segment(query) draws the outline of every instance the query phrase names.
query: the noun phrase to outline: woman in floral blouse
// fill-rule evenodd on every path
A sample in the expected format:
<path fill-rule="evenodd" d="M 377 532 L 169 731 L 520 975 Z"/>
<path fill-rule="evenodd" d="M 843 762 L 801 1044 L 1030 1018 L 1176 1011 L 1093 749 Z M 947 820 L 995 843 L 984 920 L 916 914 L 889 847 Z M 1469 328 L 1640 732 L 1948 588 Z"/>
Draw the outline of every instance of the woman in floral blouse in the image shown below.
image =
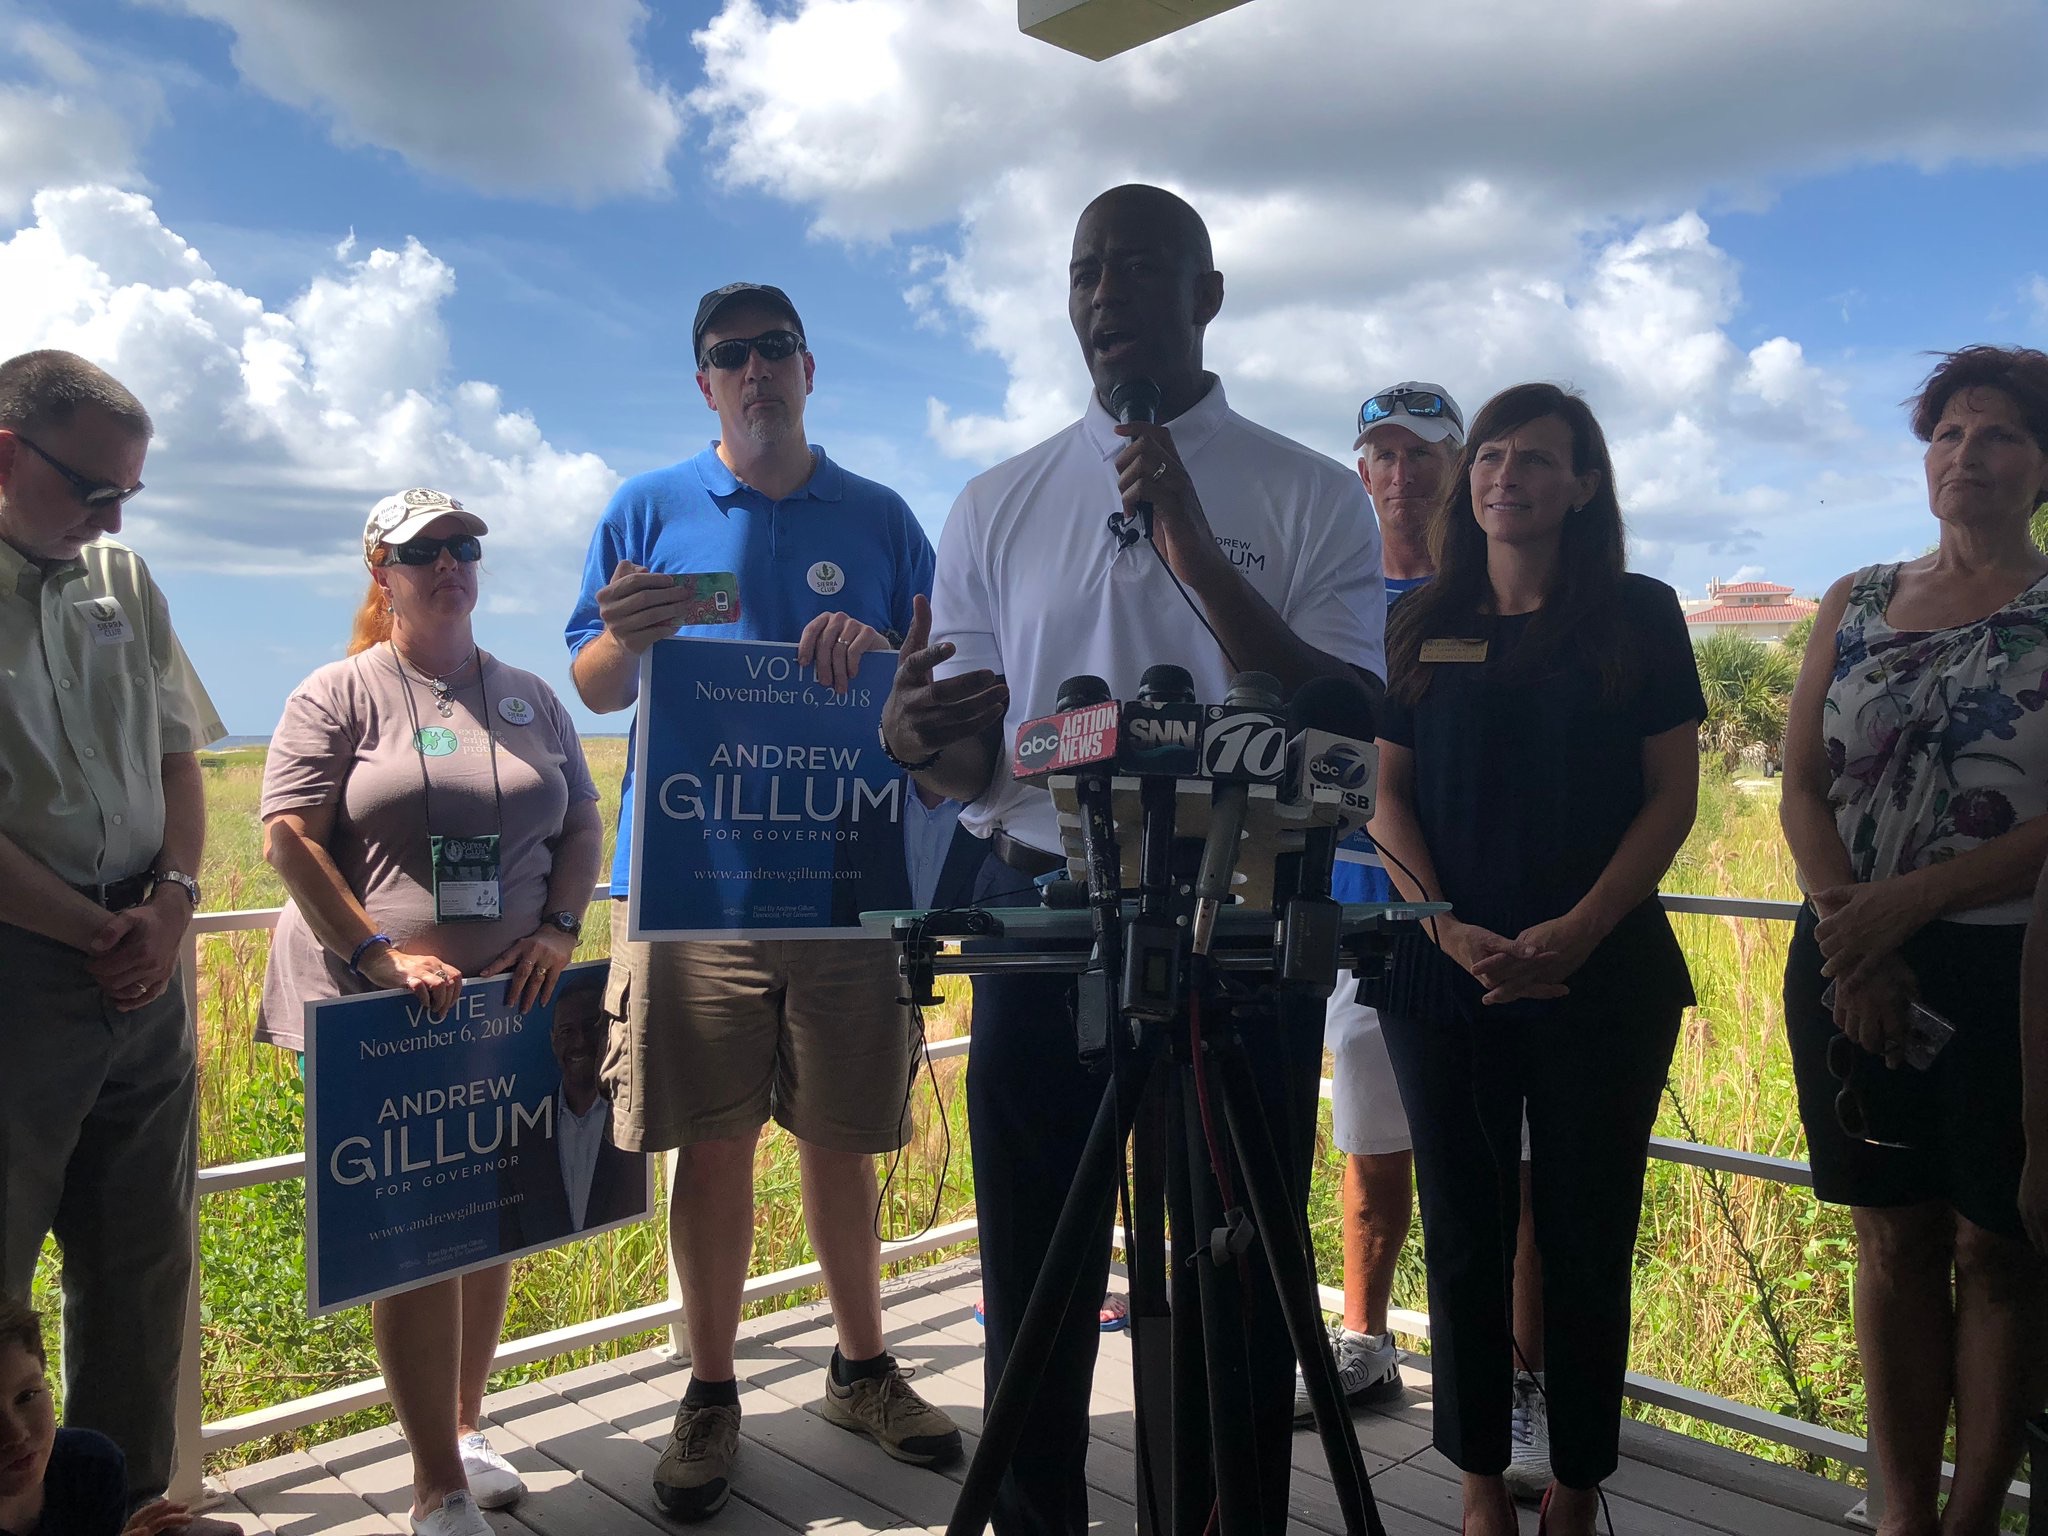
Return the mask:
<path fill-rule="evenodd" d="M 1787 963 L 1784 1004 L 1817 1195 L 1851 1207 L 1860 1250 L 1854 1300 L 1873 1451 L 1885 1494 L 1884 1536 L 1992 1533 L 2019 1455 L 2022 1423 L 2048 1392 L 2048 1263 L 2027 1241 L 2018 1206 L 2026 1146 L 2021 1117 L 2020 952 L 2031 892 L 2048 852 L 2048 564 L 2030 537 L 2030 518 L 2048 499 L 2048 354 L 1978 346 L 1945 356 L 1911 405 L 1940 542 L 1923 558 L 1868 567 L 1839 579 L 1822 602 L 1790 710 L 1782 820 L 1807 895 Z M 1957 1424 L 1956 1472 L 1945 1519 L 1936 1510 L 1949 1407 Z M 1946 1022 L 1955 1033 L 1929 1062 Z"/>

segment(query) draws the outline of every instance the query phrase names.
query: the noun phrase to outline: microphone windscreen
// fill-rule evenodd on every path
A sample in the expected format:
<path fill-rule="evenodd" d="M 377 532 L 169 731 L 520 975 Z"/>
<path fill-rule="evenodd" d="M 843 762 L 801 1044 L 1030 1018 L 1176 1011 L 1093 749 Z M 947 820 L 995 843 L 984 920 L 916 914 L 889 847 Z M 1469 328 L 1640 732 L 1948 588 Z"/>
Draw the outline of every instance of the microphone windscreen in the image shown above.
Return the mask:
<path fill-rule="evenodd" d="M 1288 704 L 1289 731 L 1317 730 L 1365 741 L 1376 740 L 1376 718 L 1371 697 L 1361 685 L 1352 679 L 1334 676 L 1318 676 L 1304 683 Z"/>
<path fill-rule="evenodd" d="M 1159 386 L 1149 377 L 1139 376 L 1120 381 L 1112 389 L 1106 405 L 1120 423 L 1142 422 L 1150 423 L 1155 421 L 1161 398 Z"/>
<path fill-rule="evenodd" d="M 1175 703 L 1192 703 L 1195 696 L 1191 673 L 1185 668 L 1171 664 L 1156 664 L 1146 669 L 1141 678 L 1137 698 L 1144 702 Z"/>
<path fill-rule="evenodd" d="M 1256 671 L 1245 671 L 1234 675 L 1223 703 L 1234 708 L 1265 709 L 1278 713 L 1281 709 L 1281 686 L 1277 678 L 1267 673 Z"/>
<path fill-rule="evenodd" d="M 1060 684 L 1055 705 L 1055 712 L 1064 712 L 1111 700 L 1111 695 L 1107 683 L 1099 676 L 1083 674 L 1068 678 Z"/>

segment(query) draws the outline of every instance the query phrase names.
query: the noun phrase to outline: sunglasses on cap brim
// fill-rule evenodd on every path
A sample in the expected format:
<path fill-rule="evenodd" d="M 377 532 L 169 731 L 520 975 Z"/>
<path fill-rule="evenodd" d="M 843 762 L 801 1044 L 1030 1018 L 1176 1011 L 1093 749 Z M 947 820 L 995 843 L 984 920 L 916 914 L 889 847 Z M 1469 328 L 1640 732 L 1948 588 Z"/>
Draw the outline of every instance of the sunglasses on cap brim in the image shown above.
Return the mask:
<path fill-rule="evenodd" d="M 757 352 L 766 361 L 774 362 L 786 359 L 804 349 L 804 338 L 792 330 L 778 329 L 750 338 L 731 338 L 714 344 L 704 351 L 703 360 L 704 365 L 724 371 L 739 368 L 745 363 L 750 352 Z"/>
<path fill-rule="evenodd" d="M 1391 390 L 1371 397 L 1361 407 L 1358 419 L 1358 429 L 1362 433 L 1376 424 L 1404 415 L 1414 418 L 1445 418 L 1462 430 L 1462 421 L 1456 407 L 1442 394 L 1425 391 Z"/>
<path fill-rule="evenodd" d="M 396 544 L 380 544 L 372 553 L 370 564 L 374 566 L 398 565 L 423 566 L 434 564 L 445 549 L 458 563 L 474 563 L 481 559 L 482 550 L 480 536 L 465 533 L 441 539 L 422 537 Z"/>

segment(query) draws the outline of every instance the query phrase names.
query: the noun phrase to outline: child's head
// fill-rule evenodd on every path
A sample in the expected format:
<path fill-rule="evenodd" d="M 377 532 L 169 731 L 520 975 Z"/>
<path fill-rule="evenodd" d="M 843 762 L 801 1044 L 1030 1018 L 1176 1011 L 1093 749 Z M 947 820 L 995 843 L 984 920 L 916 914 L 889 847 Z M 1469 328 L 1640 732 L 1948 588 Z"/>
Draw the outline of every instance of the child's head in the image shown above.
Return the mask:
<path fill-rule="evenodd" d="M 0 1498 L 17 1496 L 41 1483 L 52 1450 L 56 1425 L 53 1401 L 46 1374 L 46 1359 L 38 1315 L 24 1303 L 0 1296 Z"/>

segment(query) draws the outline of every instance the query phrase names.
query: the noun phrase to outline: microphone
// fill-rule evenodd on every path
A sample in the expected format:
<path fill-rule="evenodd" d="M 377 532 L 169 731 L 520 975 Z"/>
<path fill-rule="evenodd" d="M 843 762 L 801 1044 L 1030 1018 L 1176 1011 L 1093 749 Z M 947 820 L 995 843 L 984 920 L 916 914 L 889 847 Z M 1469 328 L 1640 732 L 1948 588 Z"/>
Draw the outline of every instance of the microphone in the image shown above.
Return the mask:
<path fill-rule="evenodd" d="M 1161 398 L 1159 386 L 1150 377 L 1138 376 L 1119 381 L 1111 390 L 1106 406 L 1120 424 L 1154 423 Z M 1141 500 L 1132 509 L 1134 516 L 1126 516 L 1121 510 L 1111 515 L 1108 526 L 1120 549 L 1131 547 L 1140 538 L 1151 539 L 1153 510 L 1150 502 Z"/>
<path fill-rule="evenodd" d="M 1179 1004 L 1179 928 L 1171 918 L 1177 779 L 1199 772 L 1199 736 L 1203 710 L 1195 703 L 1192 676 L 1182 667 L 1163 663 L 1148 668 L 1141 678 L 1137 700 L 1124 705 L 1117 759 L 1121 769 L 1141 775 L 1140 911 L 1126 932 L 1123 1007 L 1130 1016 L 1163 1023 L 1176 1017 Z"/>
<path fill-rule="evenodd" d="M 1306 828 L 1292 894 L 1281 906 L 1275 932 L 1275 969 L 1278 986 L 1287 991 L 1327 998 L 1335 988 L 1339 958 L 1341 907 L 1330 895 L 1337 845 L 1351 827 L 1362 825 L 1371 814 L 1371 788 L 1376 760 L 1371 699 L 1359 685 L 1346 678 L 1322 677 L 1304 684 L 1290 704 L 1287 722 L 1294 732 L 1288 748 L 1288 799 L 1297 803 L 1335 803 L 1337 821 Z"/>
<path fill-rule="evenodd" d="M 1053 714 L 1026 722 L 1016 733 L 1012 777 L 1022 782 L 1041 783 L 1055 774 L 1076 773 L 1084 768 L 1115 762 L 1121 708 L 1111 697 L 1107 684 L 1098 676 L 1080 675 L 1061 682 Z"/>
<path fill-rule="evenodd" d="M 1249 805 L 1249 788 L 1252 783 L 1278 783 L 1285 772 L 1287 737 L 1276 678 L 1261 672 L 1241 672 L 1235 677 L 1223 704 L 1207 708 L 1200 760 L 1204 773 L 1215 781 L 1209 826 L 1195 888 L 1196 902 L 1192 931 L 1194 953 L 1208 954 L 1219 909 L 1229 896 Z"/>

